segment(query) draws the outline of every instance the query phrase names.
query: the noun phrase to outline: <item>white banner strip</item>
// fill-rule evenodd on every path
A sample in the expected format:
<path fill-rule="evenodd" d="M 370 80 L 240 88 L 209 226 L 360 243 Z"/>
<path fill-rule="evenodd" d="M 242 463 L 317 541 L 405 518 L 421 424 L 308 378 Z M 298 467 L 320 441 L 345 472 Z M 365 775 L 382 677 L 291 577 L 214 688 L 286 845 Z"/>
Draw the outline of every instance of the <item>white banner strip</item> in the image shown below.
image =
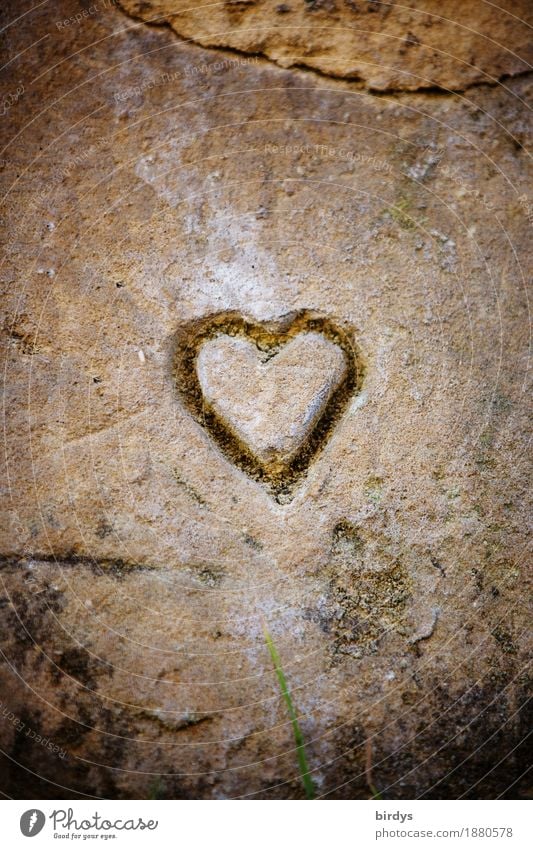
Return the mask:
<path fill-rule="evenodd" d="M 530 849 L 533 845 L 531 821 L 532 803 L 516 801 L 329 801 L 310 803 L 292 801 L 101 801 L 28 800 L 2 802 L 2 845 L 6 847 L 47 847 L 68 844 L 127 847 L 165 847 L 193 849 L 294 849 L 365 849 L 372 846 L 423 849 L 442 847 L 492 847 L 496 849 Z"/>

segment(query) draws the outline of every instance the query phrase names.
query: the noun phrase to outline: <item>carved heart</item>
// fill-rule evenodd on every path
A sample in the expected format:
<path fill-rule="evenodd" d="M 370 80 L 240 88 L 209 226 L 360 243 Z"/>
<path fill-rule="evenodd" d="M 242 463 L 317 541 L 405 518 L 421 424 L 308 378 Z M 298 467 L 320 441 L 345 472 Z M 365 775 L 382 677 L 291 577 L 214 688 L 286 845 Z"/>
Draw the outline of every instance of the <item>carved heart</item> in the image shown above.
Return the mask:
<path fill-rule="evenodd" d="M 275 322 L 255 323 L 235 313 L 222 313 L 202 321 L 179 339 L 176 366 L 178 386 L 189 408 L 229 457 L 250 475 L 268 485 L 278 501 L 289 501 L 294 485 L 325 442 L 348 400 L 359 385 L 360 371 L 355 350 L 346 333 L 326 318 L 307 312 L 287 315 Z"/>

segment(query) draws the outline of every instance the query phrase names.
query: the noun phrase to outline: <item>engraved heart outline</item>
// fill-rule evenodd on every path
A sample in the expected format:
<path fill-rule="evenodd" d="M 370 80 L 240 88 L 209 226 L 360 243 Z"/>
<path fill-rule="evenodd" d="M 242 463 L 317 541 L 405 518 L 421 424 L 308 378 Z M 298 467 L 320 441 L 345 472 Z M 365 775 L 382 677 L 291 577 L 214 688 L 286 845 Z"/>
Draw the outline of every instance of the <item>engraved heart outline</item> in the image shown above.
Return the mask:
<path fill-rule="evenodd" d="M 286 503 L 294 498 L 294 489 L 326 444 L 349 401 L 361 388 L 363 373 L 361 357 L 348 331 L 325 315 L 309 310 L 300 310 L 266 321 L 258 321 L 234 311 L 218 312 L 183 326 L 178 330 L 174 369 L 176 383 L 180 395 L 191 414 L 205 429 L 227 458 L 252 478 L 265 485 L 277 502 Z M 255 344 L 258 350 L 269 357 L 274 356 L 288 343 L 299 335 L 311 332 L 319 333 L 342 350 L 346 360 L 345 374 L 331 395 L 310 433 L 288 462 L 262 463 L 247 446 L 222 420 L 204 396 L 197 371 L 197 360 L 200 349 L 208 341 L 222 335 L 242 337 Z"/>

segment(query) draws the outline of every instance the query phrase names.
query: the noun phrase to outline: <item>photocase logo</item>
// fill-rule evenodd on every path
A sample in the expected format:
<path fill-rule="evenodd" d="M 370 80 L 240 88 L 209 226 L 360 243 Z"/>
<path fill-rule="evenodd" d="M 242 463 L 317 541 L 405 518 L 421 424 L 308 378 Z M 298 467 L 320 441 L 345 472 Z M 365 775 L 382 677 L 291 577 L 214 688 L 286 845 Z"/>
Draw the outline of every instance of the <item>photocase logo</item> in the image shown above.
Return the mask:
<path fill-rule="evenodd" d="M 46 820 L 44 813 L 37 809 L 31 809 L 22 814 L 20 821 L 20 828 L 23 835 L 29 837 L 36 836 L 42 829 Z"/>

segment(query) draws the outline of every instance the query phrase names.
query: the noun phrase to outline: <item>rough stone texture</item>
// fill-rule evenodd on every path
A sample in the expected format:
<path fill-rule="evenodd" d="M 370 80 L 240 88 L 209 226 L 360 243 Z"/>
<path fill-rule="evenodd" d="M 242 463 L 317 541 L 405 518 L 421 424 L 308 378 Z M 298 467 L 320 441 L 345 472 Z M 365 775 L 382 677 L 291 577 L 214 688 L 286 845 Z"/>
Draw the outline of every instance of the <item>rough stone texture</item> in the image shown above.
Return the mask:
<path fill-rule="evenodd" d="M 386 798 L 524 795 L 529 612 L 527 608 L 527 378 L 529 330 L 525 281 L 531 246 L 531 207 L 527 199 L 529 77 L 470 89 L 463 95 L 424 93 L 374 96 L 349 83 L 179 43 L 171 30 L 135 23 L 116 7 L 58 28 L 47 7 L 38 7 L 10 29 L 10 58 L 39 41 L 5 69 L 5 90 L 13 93 L 22 79 L 25 91 L 7 110 L 1 175 L 8 237 L 2 266 L 4 387 L 6 400 L 2 552 L 1 790 L 15 797 L 301 797 L 291 727 L 262 634 L 265 622 L 276 643 L 298 711 L 318 792 L 329 798 L 369 798 L 370 777 Z M 185 404 L 175 377 L 176 346 L 210 316 L 239 313 L 263 324 L 306 309 L 349 328 L 363 366 L 362 381 L 287 504 L 229 459 Z M 305 362 L 293 377 L 296 409 L 303 409 L 308 369 Z M 57 23 L 75 15 L 81 7 L 64 0 L 56 3 Z M 65 756 L 29 739 L 27 728 L 47 737 Z M 6 4 L 3 23 L 21 14 L 20 3 Z"/>
<path fill-rule="evenodd" d="M 316 424 L 333 392 L 344 375 L 346 368 L 343 352 L 319 334 L 307 333 L 299 336 L 266 361 L 261 359 L 254 344 L 245 338 L 221 336 L 206 343 L 201 349 L 198 359 L 198 372 L 205 399 L 262 463 L 274 463 L 292 458 Z"/>
<path fill-rule="evenodd" d="M 190 0 L 118 0 L 126 11 L 151 25 L 167 24 L 185 40 L 207 47 L 227 47 L 247 53 L 264 55 L 284 67 L 305 66 L 333 76 L 359 81 L 375 91 L 412 90 L 436 87 L 451 90 L 462 90 L 474 83 L 491 82 L 529 70 L 533 54 L 530 34 L 524 21 L 532 21 L 530 0 L 507 0 L 496 5 L 482 0 L 409 0 L 399 4 L 374 0 L 291 0 L 281 3 L 277 0 L 224 0 L 220 3 L 191 5 Z"/>
<path fill-rule="evenodd" d="M 266 321 L 257 321 L 238 312 L 222 312 L 183 326 L 178 333 L 175 360 L 175 380 L 185 405 L 229 460 L 267 488 L 278 503 L 286 503 L 294 497 L 297 487 L 328 442 L 349 404 L 353 402 L 362 385 L 364 367 L 356 344 L 349 332 L 323 314 L 300 309 Z"/>

